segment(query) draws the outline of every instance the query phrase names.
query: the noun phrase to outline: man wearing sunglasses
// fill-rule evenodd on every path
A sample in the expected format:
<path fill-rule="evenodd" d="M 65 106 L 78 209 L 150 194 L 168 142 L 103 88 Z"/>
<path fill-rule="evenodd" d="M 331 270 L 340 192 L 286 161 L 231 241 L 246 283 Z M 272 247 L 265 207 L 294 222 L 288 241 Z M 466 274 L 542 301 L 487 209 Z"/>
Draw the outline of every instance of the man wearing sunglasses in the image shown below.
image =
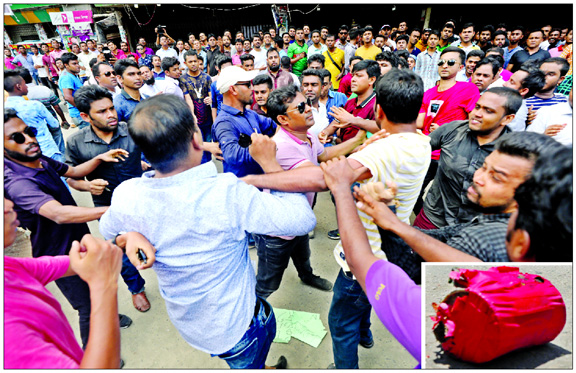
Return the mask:
<path fill-rule="evenodd" d="M 118 85 L 116 74 L 113 67 L 107 62 L 100 62 L 93 65 L 92 70 L 93 75 L 98 85 L 108 90 L 114 97 L 121 93 L 121 89 Z"/>
<path fill-rule="evenodd" d="M 251 174 L 263 174 L 263 169 L 252 157 L 248 149 L 240 146 L 238 142 L 241 134 L 250 135 L 254 133 L 260 133 L 272 137 L 276 131 L 276 125 L 271 118 L 264 117 L 245 107 L 252 104 L 253 100 L 252 80 L 258 75 L 258 70 L 247 71 L 237 66 L 229 66 L 222 70 L 216 84 L 216 88 L 223 96 L 223 101 L 220 110 L 212 127 L 212 135 L 213 141 L 218 142 L 222 151 L 224 160 L 223 167 L 223 172 L 230 172 L 239 177 Z"/>
<path fill-rule="evenodd" d="M 46 156 L 61 162 L 64 162 L 64 155 L 59 148 L 50 131 L 57 131 L 61 127 L 57 120 L 46 108 L 41 102 L 34 100 L 27 100 L 22 97 L 28 95 L 28 87 L 20 74 L 20 70 L 15 70 L 5 70 L 4 75 L 4 90 L 8 93 L 8 97 L 5 102 L 5 107 L 14 109 L 18 114 L 36 133 L 40 147 Z"/>
<path fill-rule="evenodd" d="M 36 131 L 21 120 L 13 109 L 4 109 L 4 188 L 6 197 L 13 201 L 22 227 L 32 230 L 30 237 L 33 257 L 64 255 L 69 252 L 73 241 L 80 241 L 84 235 L 90 233 L 87 222 L 99 219 L 108 207 L 79 207 L 60 177 L 82 178 L 94 170 L 103 162 L 121 162 L 129 153 L 122 149 L 112 149 L 89 160 L 73 168 L 43 155 L 36 138 Z M 87 284 L 78 277 L 74 276 L 55 281 L 57 285 L 73 307 L 79 312 L 80 332 L 83 346 L 86 347 L 90 326 L 90 293 Z M 128 327 L 132 321 L 124 315 L 120 326 Z"/>
<path fill-rule="evenodd" d="M 464 120 L 468 118 L 468 113 L 472 111 L 480 95 L 478 89 L 473 83 L 467 82 L 458 82 L 456 79 L 458 72 L 464 68 L 465 54 L 464 50 L 456 47 L 448 47 L 441 52 L 438 64 L 438 73 L 440 77 L 438 85 L 429 89 L 425 92 L 424 97 L 418 118 L 418 126 L 424 134 L 428 135 L 444 124 L 457 120 Z M 429 182 L 433 179 L 437 169 L 440 156 L 440 150 L 435 150 L 432 154 L 432 161 L 417 203 L 414 210 L 416 214 L 419 212 L 423 202 L 422 197 L 424 190 Z"/>
<path fill-rule="evenodd" d="M 342 25 L 339 27 L 338 36 L 338 40 L 336 40 L 335 45 L 335 46 L 343 51 L 345 51 L 345 49 L 348 44 L 348 35 L 349 29 L 347 25 Z"/>

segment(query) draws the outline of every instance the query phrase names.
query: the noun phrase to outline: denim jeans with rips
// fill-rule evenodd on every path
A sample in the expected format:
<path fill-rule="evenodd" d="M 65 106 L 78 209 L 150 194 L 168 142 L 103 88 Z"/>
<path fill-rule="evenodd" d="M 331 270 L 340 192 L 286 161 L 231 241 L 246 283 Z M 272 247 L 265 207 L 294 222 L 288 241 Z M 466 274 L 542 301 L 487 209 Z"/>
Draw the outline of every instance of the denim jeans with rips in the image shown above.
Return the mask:
<path fill-rule="evenodd" d="M 358 369 L 358 346 L 361 340 L 371 340 L 372 336 L 370 330 L 370 314 L 372 308 L 367 297 L 358 282 L 349 276 L 341 269 L 334 284 L 333 290 L 334 294 L 330 308 L 329 313 L 328 321 L 332 339 L 334 361 L 336 369 Z"/>
<path fill-rule="evenodd" d="M 271 305 L 265 300 L 257 296 L 256 304 L 257 310 L 247 331 L 238 343 L 231 350 L 219 355 L 213 355 L 225 360 L 228 365 L 233 369 L 263 369 L 265 366 L 265 362 L 272 342 L 276 334 L 276 319 Z"/>

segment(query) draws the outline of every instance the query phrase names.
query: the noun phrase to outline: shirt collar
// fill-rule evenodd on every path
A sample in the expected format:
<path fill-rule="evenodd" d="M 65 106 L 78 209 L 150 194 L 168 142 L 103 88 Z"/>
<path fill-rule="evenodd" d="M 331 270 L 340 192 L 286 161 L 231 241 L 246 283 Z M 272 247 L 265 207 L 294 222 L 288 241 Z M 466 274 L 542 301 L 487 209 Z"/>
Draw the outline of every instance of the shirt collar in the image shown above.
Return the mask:
<path fill-rule="evenodd" d="M 84 142 L 87 143 L 93 142 L 94 143 L 104 144 L 109 145 L 97 135 L 94 131 L 91 124 L 86 131 L 84 135 Z M 118 137 L 124 137 L 128 136 L 127 130 L 123 124 L 125 122 L 119 122 L 117 128 L 112 137 L 110 141 L 110 144 L 114 142 Z"/>
<path fill-rule="evenodd" d="M 222 104 L 220 109 L 234 116 L 244 115 L 246 112 L 246 110 L 243 112 L 239 110 L 228 105 Z"/>
<path fill-rule="evenodd" d="M 190 179 L 201 179 L 205 178 L 216 177 L 218 173 L 214 162 L 208 162 L 203 164 L 196 166 L 172 176 L 161 178 L 154 178 L 155 172 L 157 171 L 151 171 L 145 172 L 142 176 L 143 181 L 149 186 L 156 188 L 163 188 L 184 182 L 185 183 L 189 183 Z"/>
<path fill-rule="evenodd" d="M 290 138 L 295 141 L 298 145 L 307 144 L 307 143 L 303 141 L 288 131 L 286 130 L 281 126 L 279 126 L 284 133 Z M 310 140 L 311 139 L 310 134 L 311 133 L 307 132 L 307 136 Z"/>
<path fill-rule="evenodd" d="M 141 94 L 141 100 L 139 101 L 135 99 L 131 96 L 123 89 L 121 89 L 120 93 L 125 99 L 130 100 L 137 102 L 140 102 L 143 98 Z"/>

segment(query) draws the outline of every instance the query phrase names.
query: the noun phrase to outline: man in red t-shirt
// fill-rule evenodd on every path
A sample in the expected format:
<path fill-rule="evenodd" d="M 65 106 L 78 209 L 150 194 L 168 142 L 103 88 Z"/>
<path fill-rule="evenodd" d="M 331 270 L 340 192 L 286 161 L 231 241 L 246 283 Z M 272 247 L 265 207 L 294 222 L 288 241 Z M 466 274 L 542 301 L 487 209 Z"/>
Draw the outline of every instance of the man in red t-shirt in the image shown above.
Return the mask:
<path fill-rule="evenodd" d="M 354 137 L 360 129 L 373 133 L 376 133 L 379 129 L 375 121 L 374 111 L 375 95 L 373 88 L 380 75 L 380 68 L 377 62 L 373 60 L 362 60 L 355 64 L 352 71 L 353 76 L 351 82 L 351 86 L 352 92 L 358 94 L 355 98 L 348 100 L 343 108 L 339 107 L 331 107 L 331 113 L 334 118 L 333 122 L 319 134 L 321 142 L 326 143 L 327 139 L 338 129 L 340 129 L 339 138 L 342 142 Z"/>
<path fill-rule="evenodd" d="M 442 125 L 457 120 L 466 120 L 480 96 L 479 90 L 473 83 L 456 81 L 456 77 L 459 71 L 463 69 L 466 55 L 462 49 L 455 47 L 448 47 L 442 51 L 438 64 L 438 71 L 440 78 L 438 85 L 425 91 L 423 101 L 417 121 L 418 128 L 427 135 Z M 423 203 L 422 195 L 427 186 L 435 177 L 441 150 L 434 150 L 432 154 L 432 160 L 423 184 L 422 190 L 414 208 L 414 213 L 418 215 Z"/>

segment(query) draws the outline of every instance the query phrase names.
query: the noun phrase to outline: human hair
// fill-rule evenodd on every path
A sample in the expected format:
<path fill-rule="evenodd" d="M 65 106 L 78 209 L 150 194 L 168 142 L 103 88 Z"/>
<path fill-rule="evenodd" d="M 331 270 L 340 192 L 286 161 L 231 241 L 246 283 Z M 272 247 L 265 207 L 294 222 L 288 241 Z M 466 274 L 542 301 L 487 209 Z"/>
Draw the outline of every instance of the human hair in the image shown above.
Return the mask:
<path fill-rule="evenodd" d="M 530 238 L 530 246 L 526 256 L 532 257 L 538 262 L 573 262 L 573 163 L 571 147 L 557 145 L 543 150 L 534 165 L 531 176 L 516 189 L 514 198 L 518 205 L 518 210 L 514 230 L 525 230 Z"/>
<path fill-rule="evenodd" d="M 219 71 L 221 71 L 223 65 L 227 63 L 233 64 L 232 63 L 232 58 L 227 56 L 223 54 L 221 55 L 216 57 L 216 66 Z"/>
<path fill-rule="evenodd" d="M 167 71 L 171 68 L 176 65 L 179 65 L 180 63 L 178 59 L 174 57 L 167 57 L 163 58 L 161 63 L 161 67 L 163 71 Z"/>
<path fill-rule="evenodd" d="M 22 69 L 18 69 L 19 72 L 21 77 L 23 78 L 25 83 L 28 84 L 32 83 L 33 80 L 31 75 L 28 69 L 24 68 Z"/>
<path fill-rule="evenodd" d="M 474 57 L 478 57 L 482 60 L 485 56 L 485 54 L 482 50 L 478 49 L 472 49 L 466 56 L 466 62 L 469 58 Z M 447 47 L 446 49 L 448 49 Z M 459 47 L 458 49 L 460 49 Z"/>
<path fill-rule="evenodd" d="M 511 88 L 503 87 L 494 87 L 485 91 L 484 94 L 488 93 L 492 93 L 506 99 L 506 101 L 503 105 L 505 111 L 505 115 L 514 114 L 518 111 L 522 104 L 522 96 L 518 92 L 518 91 Z"/>
<path fill-rule="evenodd" d="M 94 77 L 99 76 L 100 74 L 100 66 L 105 65 L 112 67 L 113 66 L 109 63 L 104 61 L 100 62 L 99 62 L 93 65 L 91 70 Z"/>
<path fill-rule="evenodd" d="M 325 58 L 323 55 L 316 53 L 318 54 L 313 54 L 313 55 L 308 57 L 307 60 L 307 64 L 309 67 L 311 63 L 314 62 L 320 62 L 324 68 L 325 64 Z"/>
<path fill-rule="evenodd" d="M 445 23 L 442 29 L 443 30 L 444 28 L 448 28 L 454 30 L 454 26 L 455 28 L 454 24 L 453 24 L 449 22 Z"/>
<path fill-rule="evenodd" d="M 404 69 L 392 68 L 389 72 L 379 77 L 376 82 L 374 90 L 376 93 L 376 104 L 380 106 L 389 121 L 393 123 L 403 124 L 416 122 L 422 102 L 424 93 L 424 88 L 422 79 L 415 73 L 409 70 Z"/>
<path fill-rule="evenodd" d="M 241 64 L 244 64 L 245 61 L 250 60 L 254 61 L 255 57 L 252 55 L 248 53 L 247 53 L 240 56 Z"/>
<path fill-rule="evenodd" d="M 486 50 L 486 54 L 488 54 L 490 52 L 495 52 L 499 54 L 499 55 L 503 57 L 504 55 L 504 49 L 499 47 L 492 47 Z"/>
<path fill-rule="evenodd" d="M 504 36 L 507 40 L 507 34 L 506 32 L 501 30 L 499 30 L 495 31 L 492 35 L 492 39 L 495 39 L 495 37 L 500 35 L 504 35 Z"/>
<path fill-rule="evenodd" d="M 183 56 L 184 57 L 184 61 L 186 61 L 187 57 L 192 56 L 197 56 L 195 57 L 199 58 L 198 52 L 196 50 L 192 49 L 186 51 Z"/>
<path fill-rule="evenodd" d="M 352 62 L 352 61 L 357 60 L 361 61 L 364 60 L 363 57 L 359 56 L 352 56 L 349 61 L 350 65 Z"/>
<path fill-rule="evenodd" d="M 121 59 L 116 62 L 114 66 L 114 70 L 117 76 L 120 76 L 122 79 L 124 73 L 128 67 L 134 67 L 138 70 L 138 65 L 136 61 L 128 59 Z"/>
<path fill-rule="evenodd" d="M 549 136 L 529 131 L 521 131 L 517 132 L 510 132 L 505 134 L 498 138 L 494 144 L 494 150 L 506 155 L 519 157 L 535 163 L 542 151 L 552 148 L 558 147 L 558 143 Z"/>
<path fill-rule="evenodd" d="M 390 63 L 393 67 L 397 67 L 398 65 L 398 55 L 390 51 L 385 51 L 380 53 L 375 56 L 375 61 L 386 61 Z"/>
<path fill-rule="evenodd" d="M 349 31 L 349 35 L 351 40 L 353 40 L 357 38 L 359 34 L 359 29 L 355 28 L 354 28 L 350 30 Z"/>
<path fill-rule="evenodd" d="M 522 64 L 518 71 L 523 71 L 529 74 L 526 77 L 521 83 L 521 88 L 528 88 L 528 93 L 523 97 L 526 99 L 531 97 L 542 89 L 546 83 L 545 78 L 545 73 L 537 69 L 531 69 L 527 67 Z"/>
<path fill-rule="evenodd" d="M 319 79 L 321 84 L 322 84 L 323 80 L 323 77 L 321 72 L 319 71 L 323 70 L 327 70 L 325 69 L 307 69 L 303 71 L 301 75 L 300 80 L 302 82 L 305 76 L 315 76 Z"/>
<path fill-rule="evenodd" d="M 5 90 L 10 93 L 14 91 L 16 85 L 21 83 L 22 79 L 21 72 L 22 69 L 16 68 L 18 69 L 10 70 L 5 69 L 4 72 L 4 90 Z"/>
<path fill-rule="evenodd" d="M 271 77 L 267 74 L 258 74 L 252 81 L 252 85 L 255 86 L 257 85 L 266 84 L 269 90 L 273 90 L 273 82 Z"/>
<path fill-rule="evenodd" d="M 335 35 L 330 33 L 329 32 L 326 36 L 326 39 L 331 38 L 335 38 Z"/>
<path fill-rule="evenodd" d="M 268 58 L 271 52 L 272 53 L 277 53 L 279 56 L 279 52 L 274 48 L 269 48 L 266 52 L 266 57 Z"/>
<path fill-rule="evenodd" d="M 321 35 L 321 31 L 317 29 L 315 29 L 311 31 L 310 34 L 311 36 L 316 33 L 319 35 Z"/>
<path fill-rule="evenodd" d="M 461 32 L 470 27 L 472 27 L 475 32 L 476 29 L 474 24 L 470 22 L 466 23 L 464 23 L 461 28 L 460 30 Z"/>
<path fill-rule="evenodd" d="M 45 45 L 48 47 L 48 44 L 44 42 L 40 44 L 40 48 L 41 47 Z"/>
<path fill-rule="evenodd" d="M 285 56 L 284 56 L 280 58 L 281 67 L 284 68 L 290 68 L 291 66 L 291 61 L 289 57 Z"/>
<path fill-rule="evenodd" d="M 490 58 L 495 56 L 489 56 L 491 57 L 486 57 L 478 62 L 474 69 L 474 73 L 480 66 L 485 65 L 490 65 L 493 73 L 494 78 L 497 75 L 499 70 L 502 65 L 494 58 Z"/>
<path fill-rule="evenodd" d="M 12 119 L 16 118 L 21 119 L 18 115 L 16 110 L 12 108 L 4 108 L 4 124 L 5 124 Z"/>
<path fill-rule="evenodd" d="M 397 43 L 402 40 L 406 41 L 406 43 L 408 43 L 410 38 L 409 37 L 408 35 L 404 34 L 400 35 L 396 38 L 396 43 Z"/>
<path fill-rule="evenodd" d="M 187 158 L 189 153 L 193 134 L 199 131 L 189 107 L 184 101 L 176 96 L 163 94 L 153 96 L 142 101 L 138 104 L 132 114 L 128 124 L 129 134 L 136 144 L 140 147 L 146 158 L 157 171 L 164 173 L 168 173 L 175 170 Z"/>
<path fill-rule="evenodd" d="M 261 42 L 261 38 L 259 34 L 254 34 L 251 39 L 252 43 L 254 42 L 257 37 Z"/>
<path fill-rule="evenodd" d="M 106 98 L 110 99 L 110 101 L 113 101 L 113 97 L 110 91 L 107 89 L 98 85 L 87 85 L 83 86 L 74 93 L 74 100 L 76 108 L 82 113 L 89 114 L 92 103 L 100 100 Z M 119 60 L 118 62 L 123 61 Z"/>
<path fill-rule="evenodd" d="M 442 51 L 440 55 L 440 59 L 444 54 L 448 53 L 453 52 L 458 54 L 460 59 L 460 64 L 464 64 L 466 60 L 466 55 L 465 51 L 458 47 L 455 47 L 449 46 Z"/>
<path fill-rule="evenodd" d="M 371 26 L 367 26 L 361 30 L 361 31 L 362 36 L 364 33 L 369 31 L 370 32 L 374 35 L 374 31 L 372 27 Z"/>
<path fill-rule="evenodd" d="M 296 96 L 298 92 L 298 88 L 294 85 L 288 85 L 277 89 L 271 92 L 266 103 L 267 111 L 268 116 L 274 120 L 278 124 L 280 124 L 278 120 L 278 115 L 285 115 L 288 105 L 292 103 Z"/>
<path fill-rule="evenodd" d="M 366 59 L 359 62 L 354 65 L 352 73 L 355 73 L 359 71 L 366 70 L 368 77 L 374 77 L 376 78 L 380 77 L 381 73 L 379 64 L 376 61 L 372 60 L 368 60 Z"/>
<path fill-rule="evenodd" d="M 407 51 L 409 50 L 398 50 L 400 51 L 395 51 L 394 54 L 399 58 L 397 59 L 402 59 L 407 60 L 410 54 L 411 53 Z"/>
<path fill-rule="evenodd" d="M 331 81 L 332 76 L 331 72 L 327 69 L 323 68 L 325 69 L 316 69 L 318 70 L 312 69 L 313 70 L 317 71 L 320 75 L 322 83 L 323 81 L 324 83 L 324 78 L 328 77 L 328 80 Z"/>
<path fill-rule="evenodd" d="M 64 52 L 60 58 L 63 64 L 66 65 L 70 63 L 70 61 L 78 61 L 78 56 L 75 55 L 75 54 L 68 52 L 65 53 Z"/>
<path fill-rule="evenodd" d="M 530 28 L 526 36 L 528 38 L 529 38 L 531 34 L 539 32 L 544 36 L 544 31 L 543 33 L 542 29 L 538 28 L 532 28 L 531 30 Z"/>
<path fill-rule="evenodd" d="M 89 67 L 91 70 L 93 66 L 98 62 L 97 58 L 92 58 L 89 62 Z"/>
<path fill-rule="evenodd" d="M 428 38 L 432 35 L 436 35 L 439 39 L 441 34 L 440 31 L 436 29 L 431 29 L 433 30 L 430 30 Z"/>
<path fill-rule="evenodd" d="M 540 66 L 545 63 L 556 63 L 556 64 L 561 66 L 560 72 L 560 76 L 562 77 L 566 75 L 570 68 L 570 65 L 566 59 L 559 57 L 553 57 L 547 59 L 543 61 L 541 61 Z"/>
<path fill-rule="evenodd" d="M 343 30 L 349 31 L 349 27 L 346 25 L 344 24 L 340 26 L 338 30 L 339 32 Z"/>
<path fill-rule="evenodd" d="M 488 58 L 496 60 L 500 66 L 501 69 L 504 65 L 504 58 L 500 55 L 499 54 L 497 55 L 491 54 L 493 55 L 489 55 L 485 57 Z"/>
<path fill-rule="evenodd" d="M 207 36 L 206 34 L 206 40 L 208 40 L 213 37 L 213 38 L 217 39 L 216 38 L 215 34 L 211 33 L 210 32 Z"/>
<path fill-rule="evenodd" d="M 505 23 L 499 23 L 496 28 L 503 28 L 507 30 L 507 24 Z"/>
<path fill-rule="evenodd" d="M 488 24 L 489 25 L 485 25 L 481 28 L 480 32 L 487 31 L 489 31 L 491 35 L 491 37 L 494 32 L 494 27 L 492 25 Z"/>
<path fill-rule="evenodd" d="M 518 30 L 522 32 L 523 36 L 525 33 L 526 29 L 521 25 L 516 25 L 518 26 L 514 26 L 511 30 L 512 31 Z"/>

